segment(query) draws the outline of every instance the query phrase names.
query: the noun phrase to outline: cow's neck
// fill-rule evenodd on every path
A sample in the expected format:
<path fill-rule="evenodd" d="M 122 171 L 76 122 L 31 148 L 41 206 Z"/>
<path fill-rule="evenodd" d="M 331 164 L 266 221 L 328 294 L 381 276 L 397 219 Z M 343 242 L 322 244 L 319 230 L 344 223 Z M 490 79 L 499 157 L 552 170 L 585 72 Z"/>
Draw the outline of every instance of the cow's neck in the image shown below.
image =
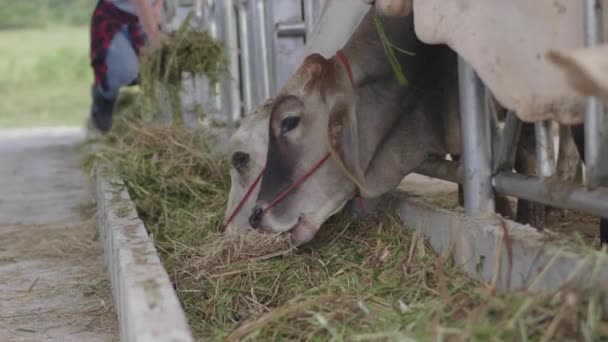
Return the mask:
<path fill-rule="evenodd" d="M 396 81 L 394 72 L 387 60 L 385 51 L 383 47 L 382 42 L 373 22 L 372 10 L 363 18 L 362 22 L 346 44 L 342 49 L 348 60 L 352 68 L 355 81 L 358 86 L 362 86 L 372 82 L 387 82 Z M 419 42 L 415 37 L 413 29 L 413 18 L 409 17 L 407 18 L 381 18 L 382 26 L 391 44 L 401 49 L 406 50 L 415 48 Z M 396 52 L 396 56 L 402 64 L 407 64 L 407 56 L 400 52 Z"/>
<path fill-rule="evenodd" d="M 379 147 L 395 125 L 405 113 L 404 99 L 408 94 L 408 89 L 398 84 L 397 79 L 388 61 L 381 41 L 372 21 L 372 17 L 369 12 L 357 30 L 343 49 L 345 55 L 352 69 L 355 85 L 358 131 L 360 137 L 365 137 L 359 139 L 359 157 L 360 165 L 366 170 Z M 387 19 L 383 18 L 383 28 L 392 44 L 404 50 L 415 51 L 421 43 L 414 36 L 412 18 Z M 412 57 L 396 51 L 397 57 L 404 70 L 413 66 Z"/>

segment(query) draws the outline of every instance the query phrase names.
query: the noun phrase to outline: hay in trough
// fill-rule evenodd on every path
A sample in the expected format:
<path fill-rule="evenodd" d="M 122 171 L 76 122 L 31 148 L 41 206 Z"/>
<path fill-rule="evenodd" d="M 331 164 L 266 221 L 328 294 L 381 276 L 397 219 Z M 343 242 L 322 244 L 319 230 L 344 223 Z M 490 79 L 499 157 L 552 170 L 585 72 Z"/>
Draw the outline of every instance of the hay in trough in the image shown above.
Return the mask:
<path fill-rule="evenodd" d="M 94 155 L 93 161 L 109 164 L 123 178 L 158 249 L 196 336 L 201 340 L 254 341 L 313 340 L 351 341 L 466 340 L 490 341 L 509 340 L 551 341 L 556 340 L 580 340 L 595 341 L 608 338 L 608 323 L 599 303 L 602 299 L 600 289 L 579 292 L 569 288 L 542 295 L 531 294 L 525 291 L 509 294 L 498 293 L 493 284 L 474 282 L 455 267 L 450 259 L 435 254 L 421 236 L 402 227 L 399 219 L 388 213 L 360 221 L 342 213 L 331 219 L 321 230 L 313 243 L 296 249 L 292 248 L 285 237 L 252 232 L 244 235 L 229 236 L 221 234 L 221 225 L 229 187 L 228 164 L 211 152 L 201 135 L 179 127 L 154 125 L 139 118 L 133 121 L 123 118 L 115 131 L 106 138 L 106 147 Z"/>

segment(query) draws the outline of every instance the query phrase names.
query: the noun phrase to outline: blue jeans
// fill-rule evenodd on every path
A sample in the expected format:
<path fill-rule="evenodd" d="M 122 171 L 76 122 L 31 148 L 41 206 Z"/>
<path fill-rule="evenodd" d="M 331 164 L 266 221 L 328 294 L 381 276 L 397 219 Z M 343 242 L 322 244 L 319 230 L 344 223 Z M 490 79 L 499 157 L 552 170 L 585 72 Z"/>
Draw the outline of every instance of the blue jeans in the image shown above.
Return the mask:
<path fill-rule="evenodd" d="M 99 96 L 107 101 L 114 102 L 118 96 L 121 87 L 127 85 L 134 83 L 137 79 L 139 74 L 139 59 L 132 45 L 127 25 L 124 25 L 115 35 L 112 40 L 109 47 L 106 58 L 107 72 L 106 77 L 108 89 L 104 89 L 99 85 L 93 85 L 93 112 L 95 110 Z"/>

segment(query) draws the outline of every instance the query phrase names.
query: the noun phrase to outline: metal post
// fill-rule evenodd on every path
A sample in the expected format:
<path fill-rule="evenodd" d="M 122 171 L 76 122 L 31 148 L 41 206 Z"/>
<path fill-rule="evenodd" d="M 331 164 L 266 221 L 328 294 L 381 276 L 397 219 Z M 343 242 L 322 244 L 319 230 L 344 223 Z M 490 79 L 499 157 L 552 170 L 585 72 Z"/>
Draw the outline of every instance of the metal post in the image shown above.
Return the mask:
<path fill-rule="evenodd" d="M 308 42 L 308 37 L 310 37 L 314 28 L 317 12 L 318 14 L 317 1 L 315 0 L 304 0 L 304 18 L 306 29 L 305 31 L 307 40 Z"/>
<path fill-rule="evenodd" d="M 493 168 L 493 173 L 495 174 L 501 171 L 512 171 L 515 163 L 517 148 L 521 131 L 521 122 L 513 112 L 509 111 L 506 118 L 505 123 L 496 151 Z"/>
<path fill-rule="evenodd" d="M 251 62 L 252 62 L 250 50 L 250 45 L 251 41 L 249 33 L 248 16 L 246 4 L 247 0 L 237 0 L 236 6 L 235 8 L 237 12 L 240 42 L 240 54 L 241 76 L 242 76 L 241 85 L 243 104 L 245 112 L 251 110 L 252 106 L 252 86 L 253 88 L 251 70 L 252 69 Z"/>
<path fill-rule="evenodd" d="M 268 32 L 265 27 L 266 19 L 265 11 L 264 0 L 259 0 L 257 5 L 258 15 L 260 21 L 259 28 L 260 32 L 259 35 L 261 48 L 261 66 L 263 74 L 264 95 L 262 101 L 271 96 L 270 80 L 274 75 L 274 71 L 270 65 L 269 52 L 270 46 L 268 42 Z"/>
<path fill-rule="evenodd" d="M 461 115 L 463 164 L 465 211 L 467 215 L 472 215 L 494 212 L 494 204 L 492 184 L 490 123 L 488 115 L 483 112 L 484 104 L 484 88 L 482 82 L 476 75 L 472 67 L 459 57 L 458 65 Z"/>
<path fill-rule="evenodd" d="M 551 125 L 550 121 L 535 122 L 536 159 L 537 158 L 538 175 L 542 178 L 552 178 L 555 174 L 555 162 L 553 140 L 550 129 Z"/>
<path fill-rule="evenodd" d="M 585 162 L 587 178 L 587 184 L 589 188 L 594 188 L 608 183 L 608 162 L 607 157 L 600 154 L 608 154 L 606 151 L 608 144 L 608 121 L 603 112 L 603 105 L 600 100 L 594 97 L 589 97 L 587 101 L 585 115 Z M 591 46 L 596 45 L 602 41 L 601 33 L 602 31 L 601 0 L 585 0 L 585 42 L 587 46 Z M 601 150 L 603 144 L 604 151 Z"/>
<path fill-rule="evenodd" d="M 194 0 L 193 5 L 194 9 L 194 13 L 197 20 L 201 20 L 203 16 L 203 0 Z"/>
<path fill-rule="evenodd" d="M 273 74 L 270 66 L 270 62 L 268 56 L 268 38 L 269 32 L 267 31 L 266 20 L 265 0 L 248 0 L 249 29 L 250 31 L 251 70 L 252 80 L 256 85 L 251 89 L 252 97 L 252 104 L 255 105 L 262 103 L 270 96 L 270 80 Z"/>
<path fill-rule="evenodd" d="M 271 93 L 277 92 L 287 81 L 299 66 L 301 62 L 295 57 L 304 45 L 304 36 L 294 37 L 280 37 L 277 33 L 277 27 L 284 23 L 298 21 L 302 21 L 302 3 L 299 1 L 273 0 L 267 0 L 268 11 L 269 17 L 267 21 L 273 34 L 270 48 L 272 61 L 271 65 L 274 67 L 274 77 L 271 81 Z"/>
<path fill-rule="evenodd" d="M 218 26 L 218 6 L 216 5 L 214 0 L 206 0 L 204 4 L 203 14 L 205 18 L 204 23 L 210 35 L 216 40 L 221 41 L 220 34 Z M 214 87 L 213 92 L 216 96 L 210 96 L 211 100 L 210 99 L 209 103 L 212 108 L 212 112 L 216 113 L 220 113 L 222 108 L 223 99 L 226 95 L 223 88 L 220 84 L 216 84 L 212 86 Z M 208 87 L 205 93 L 207 94 L 211 94 L 211 85 L 207 81 Z"/>
<path fill-rule="evenodd" d="M 215 6 L 220 6 L 220 14 L 222 26 L 222 36 L 229 62 L 228 70 L 230 76 L 226 78 L 223 83 L 225 98 L 223 110 L 227 113 L 229 120 L 235 122 L 239 120 L 241 116 L 240 95 L 239 59 L 238 50 L 237 22 L 235 16 L 234 0 L 215 1 Z"/>

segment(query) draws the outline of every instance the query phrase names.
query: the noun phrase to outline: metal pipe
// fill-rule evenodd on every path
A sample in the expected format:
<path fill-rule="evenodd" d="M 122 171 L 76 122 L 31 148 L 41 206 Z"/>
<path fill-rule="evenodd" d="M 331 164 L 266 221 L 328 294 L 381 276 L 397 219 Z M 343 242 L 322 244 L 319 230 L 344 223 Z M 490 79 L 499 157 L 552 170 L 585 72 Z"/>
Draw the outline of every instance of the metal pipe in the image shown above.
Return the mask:
<path fill-rule="evenodd" d="M 482 83 L 473 70 L 463 59 L 459 58 L 458 62 L 462 140 L 463 163 L 465 211 L 467 215 L 474 215 L 494 211 L 494 204 L 492 184 L 492 174 L 489 117 L 483 112 L 484 104 L 484 89 Z"/>
<path fill-rule="evenodd" d="M 236 4 L 235 9 L 237 13 L 240 41 L 239 47 L 241 72 L 241 86 L 243 105 L 246 112 L 252 109 L 252 86 L 253 88 L 251 70 L 252 68 L 250 64 L 252 61 L 250 50 L 249 48 L 250 40 L 248 24 L 248 15 L 246 5 L 246 0 L 239 0 Z"/>
<path fill-rule="evenodd" d="M 436 160 L 428 160 L 413 171 L 413 172 L 430 177 L 440 179 L 454 183 L 462 183 L 462 179 L 461 168 L 459 163 L 447 160 L 442 160 L 438 159 Z"/>
<path fill-rule="evenodd" d="M 229 119 L 235 122 L 239 120 L 241 116 L 240 99 L 240 91 L 239 86 L 240 82 L 239 71 L 238 40 L 236 29 L 236 22 L 234 10 L 234 0 L 225 0 L 216 2 L 217 5 L 221 4 L 222 8 L 223 30 L 224 35 L 223 38 L 229 61 L 228 69 L 230 77 L 225 80 L 226 97 L 227 107 Z"/>
<path fill-rule="evenodd" d="M 544 121 L 540 122 L 535 122 L 535 129 L 536 153 L 538 172 L 539 176 L 543 178 L 552 178 L 555 174 L 555 161 L 553 143 L 553 138 L 550 133 L 550 121 Z"/>
<path fill-rule="evenodd" d="M 251 24 L 250 28 L 252 33 L 251 39 L 253 55 L 252 65 L 255 65 L 252 69 L 252 74 L 256 76 L 253 78 L 256 83 L 255 92 L 256 94 L 254 102 L 256 104 L 264 102 L 271 95 L 270 88 L 270 80 L 274 77 L 270 68 L 270 61 L 268 55 L 268 37 L 270 33 L 267 29 L 265 0 L 249 0 L 251 19 Z"/>
<path fill-rule="evenodd" d="M 603 106 L 600 100 L 594 97 L 589 97 L 587 100 L 585 114 L 585 162 L 587 178 L 587 184 L 590 189 L 602 185 L 602 176 L 608 179 L 608 161 L 602 161 L 600 151 L 602 141 L 606 146 L 608 139 L 608 120 L 604 119 Z M 585 45 L 590 46 L 599 44 L 602 40 L 601 34 L 602 30 L 601 5 L 600 0 L 585 0 Z"/>
<path fill-rule="evenodd" d="M 505 123 L 496 151 L 493 168 L 493 175 L 501 171 L 509 171 L 513 170 L 516 156 L 517 148 L 521 132 L 521 122 L 517 116 L 511 111 L 508 111 Z"/>
<path fill-rule="evenodd" d="M 218 26 L 218 17 L 220 17 L 217 12 L 217 6 L 214 0 L 207 0 L 204 4 L 203 14 L 205 18 L 208 31 L 212 38 L 221 41 Z M 222 108 L 222 104 L 223 100 L 226 96 L 224 90 L 219 83 L 214 85 L 213 84 L 214 92 L 212 92 L 217 96 L 211 96 L 212 100 L 211 101 L 213 108 L 214 112 L 220 112 Z"/>
<path fill-rule="evenodd" d="M 513 196 L 531 201 L 553 206 L 568 209 L 586 212 L 590 214 L 608 218 L 608 189 L 604 188 L 600 188 L 593 190 L 588 190 L 583 187 L 569 183 L 556 181 L 547 181 L 537 177 L 523 175 L 510 172 L 502 172 L 494 177 L 493 182 L 496 191 L 502 194 Z"/>
<path fill-rule="evenodd" d="M 294 58 L 304 46 L 304 36 L 292 37 L 280 37 L 277 33 L 278 28 L 277 23 L 290 23 L 296 21 L 302 22 L 302 5 L 301 1 L 272 0 L 267 0 L 266 5 L 268 9 L 267 13 L 269 17 L 267 21 L 271 39 L 270 56 L 272 58 L 273 78 L 271 82 L 271 94 L 276 92 L 285 85 L 285 84 L 301 64 L 299 58 Z M 303 32 L 306 32 L 304 27 Z"/>
<path fill-rule="evenodd" d="M 278 37 L 305 37 L 307 30 L 306 21 L 298 21 L 296 22 L 280 22 L 276 24 L 276 30 Z"/>
<path fill-rule="evenodd" d="M 316 0 L 304 0 L 304 19 L 306 28 L 305 33 L 307 41 L 310 36 L 311 35 L 315 25 L 316 13 Z"/>
<path fill-rule="evenodd" d="M 201 20 L 203 15 L 203 0 L 194 0 L 193 6 L 194 8 L 194 13 L 197 20 Z"/>

